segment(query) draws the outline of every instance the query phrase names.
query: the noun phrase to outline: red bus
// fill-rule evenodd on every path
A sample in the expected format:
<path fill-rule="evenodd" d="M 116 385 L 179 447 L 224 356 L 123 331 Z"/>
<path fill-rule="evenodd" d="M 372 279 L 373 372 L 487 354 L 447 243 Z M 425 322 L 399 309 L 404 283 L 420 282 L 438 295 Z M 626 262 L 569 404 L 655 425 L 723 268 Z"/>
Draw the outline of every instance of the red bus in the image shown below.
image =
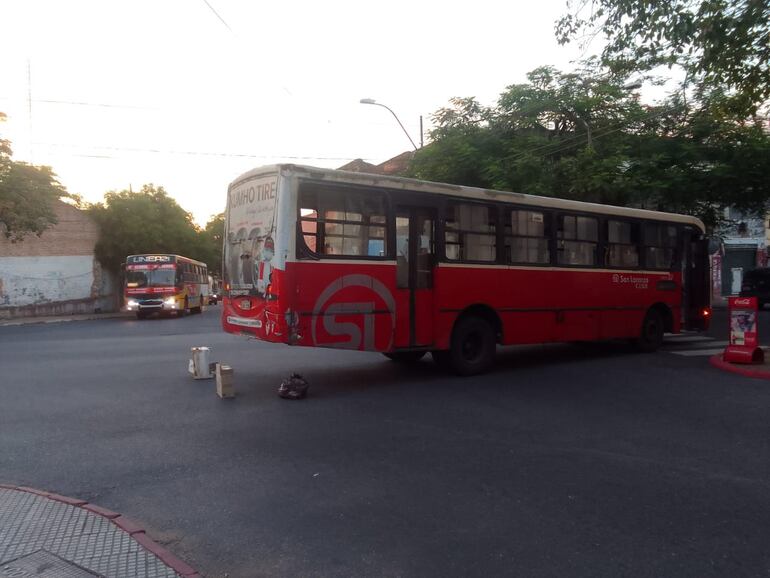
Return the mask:
<path fill-rule="evenodd" d="M 633 339 L 642 350 L 653 351 L 661 344 L 664 333 L 706 329 L 710 313 L 708 253 L 704 225 L 695 217 L 392 177 L 279 164 L 253 170 L 236 179 L 229 187 L 225 221 L 223 330 L 245 334 L 264 340 L 295 345 L 379 351 L 395 361 L 416 361 L 429 351 L 437 362 L 465 375 L 480 373 L 492 365 L 497 345 L 620 339 Z"/>
<path fill-rule="evenodd" d="M 153 313 L 174 313 L 178 315 L 184 315 L 190 312 L 200 313 L 209 299 L 209 279 L 206 264 L 179 255 L 159 254 L 146 254 L 144 255 L 131 255 L 126 258 L 124 297 L 127 311 L 135 311 L 138 319 L 142 319 Z"/>

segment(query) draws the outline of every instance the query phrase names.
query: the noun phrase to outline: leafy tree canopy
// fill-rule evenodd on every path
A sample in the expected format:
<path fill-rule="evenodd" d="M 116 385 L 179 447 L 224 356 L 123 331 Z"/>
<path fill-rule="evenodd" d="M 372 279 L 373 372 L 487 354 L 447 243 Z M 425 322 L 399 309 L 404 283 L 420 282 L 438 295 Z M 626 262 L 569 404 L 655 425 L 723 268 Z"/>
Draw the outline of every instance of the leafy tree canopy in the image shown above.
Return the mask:
<path fill-rule="evenodd" d="M 28 233 L 42 234 L 42 232 L 57 221 L 53 207 L 53 203 L 60 198 L 70 196 L 57 180 L 51 168 L 43 166 L 39 167 L 13 161 L 10 142 L 0 138 L 0 228 L 6 237 L 18 242 Z M 0 112 L 0 122 L 5 121 L 6 115 Z"/>
<path fill-rule="evenodd" d="M 224 230 L 224 213 L 220 213 L 211 217 L 203 230 L 199 232 L 200 259 L 206 263 L 210 274 L 221 277 L 222 261 L 222 253 Z"/>
<path fill-rule="evenodd" d="M 176 201 L 167 194 L 163 187 L 146 184 L 137 192 L 125 191 L 106 193 L 104 202 L 91 205 L 88 210 L 101 228 L 101 234 L 95 250 L 96 256 L 105 268 L 117 272 L 129 254 L 158 253 L 179 254 L 197 259 L 201 256 L 197 228 L 192 219 L 191 214 L 178 205 Z"/>
<path fill-rule="evenodd" d="M 556 36 L 562 44 L 581 38 L 588 41 L 603 33 L 607 41 L 602 54 L 604 63 L 616 70 L 650 70 L 661 65 L 681 65 L 691 79 L 706 86 L 721 87 L 729 91 L 740 107 L 747 113 L 752 113 L 770 97 L 770 3 L 765 0 L 662 0 L 655 2 L 643 0 L 568 0 L 568 13 L 556 23 Z"/>
<path fill-rule="evenodd" d="M 701 93 L 697 108 L 684 105 L 681 95 L 675 95 L 656 107 L 642 105 L 627 84 L 627 77 L 606 72 L 595 62 L 588 62 L 577 72 L 563 73 L 552 67 L 540 67 L 529 74 L 527 83 L 509 86 L 494 107 L 483 107 L 474 98 L 453 99 L 450 106 L 435 113 L 430 145 L 418 151 L 408 171 L 412 177 L 540 195 L 695 214 L 713 226 L 718 218 L 717 206 L 731 204 L 749 211 L 762 212 L 770 196 L 770 185 L 765 177 L 770 169 L 770 138 L 758 119 L 743 120 L 731 107 L 729 97 L 719 92 Z"/>

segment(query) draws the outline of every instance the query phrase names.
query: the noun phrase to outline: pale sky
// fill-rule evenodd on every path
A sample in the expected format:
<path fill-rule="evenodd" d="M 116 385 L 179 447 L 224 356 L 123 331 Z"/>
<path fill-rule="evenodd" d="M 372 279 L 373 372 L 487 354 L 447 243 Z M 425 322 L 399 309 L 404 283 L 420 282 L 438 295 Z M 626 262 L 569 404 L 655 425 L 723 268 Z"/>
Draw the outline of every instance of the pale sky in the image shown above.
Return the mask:
<path fill-rule="evenodd" d="M 414 141 L 419 144 L 419 119 L 422 114 L 427 135 L 430 115 L 456 96 L 476 96 L 484 105 L 492 105 L 509 84 L 524 82 L 526 71 L 549 63 L 566 70 L 580 54 L 576 46 L 559 47 L 553 34 L 554 22 L 565 9 L 565 0 L 515 1 L 394 0 L 386 3 L 289 0 L 274 2 L 219 0 L 206 0 L 1 0 L 0 7 L 0 108 L 9 118 L 0 128 L 0 136 L 12 140 L 14 159 L 52 166 L 67 190 L 91 201 L 101 200 L 104 192 L 152 183 L 163 186 L 201 224 L 224 208 L 227 184 L 242 173 L 260 165 L 288 162 L 335 168 L 357 157 L 376 164 L 412 148 L 409 141 L 387 109 L 358 103 L 361 98 L 372 98 L 392 108 Z"/>

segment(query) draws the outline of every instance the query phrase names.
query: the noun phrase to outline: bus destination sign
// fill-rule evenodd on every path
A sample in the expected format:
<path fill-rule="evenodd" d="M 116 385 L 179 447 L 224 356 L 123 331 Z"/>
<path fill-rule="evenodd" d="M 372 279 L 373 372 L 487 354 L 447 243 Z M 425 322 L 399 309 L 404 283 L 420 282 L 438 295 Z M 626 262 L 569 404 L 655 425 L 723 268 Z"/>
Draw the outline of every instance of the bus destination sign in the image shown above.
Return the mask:
<path fill-rule="evenodd" d="M 173 263 L 175 260 L 173 255 L 133 255 L 127 257 L 127 263 L 134 264 L 154 264 Z"/>

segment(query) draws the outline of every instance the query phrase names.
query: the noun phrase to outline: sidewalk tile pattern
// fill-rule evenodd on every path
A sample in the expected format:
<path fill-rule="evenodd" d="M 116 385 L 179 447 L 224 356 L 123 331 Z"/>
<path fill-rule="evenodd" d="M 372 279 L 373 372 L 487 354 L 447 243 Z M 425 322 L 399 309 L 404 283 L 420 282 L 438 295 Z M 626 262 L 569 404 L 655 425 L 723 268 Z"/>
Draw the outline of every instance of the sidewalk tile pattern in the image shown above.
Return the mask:
<path fill-rule="evenodd" d="M 106 578 L 175 578 L 180 576 L 153 554 L 145 550 L 140 544 L 108 519 L 87 510 L 30 493 L 0 488 L 0 564 L 43 549 Z"/>

